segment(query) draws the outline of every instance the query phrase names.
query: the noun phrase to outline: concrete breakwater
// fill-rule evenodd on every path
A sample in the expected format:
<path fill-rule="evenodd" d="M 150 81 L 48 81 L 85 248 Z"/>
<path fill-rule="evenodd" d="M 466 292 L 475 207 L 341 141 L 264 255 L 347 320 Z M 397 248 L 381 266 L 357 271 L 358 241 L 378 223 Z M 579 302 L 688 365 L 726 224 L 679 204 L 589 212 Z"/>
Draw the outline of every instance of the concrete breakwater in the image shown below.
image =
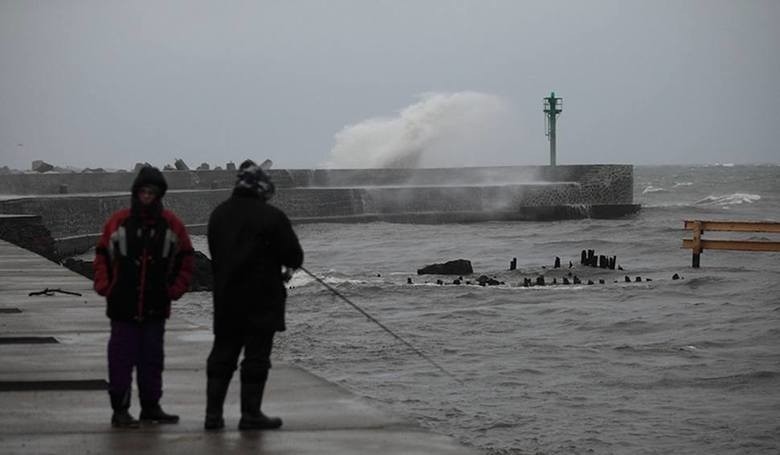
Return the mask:
<path fill-rule="evenodd" d="M 429 223 L 504 220 L 547 220 L 592 217 L 618 217 L 635 212 L 639 207 L 633 203 L 633 167 L 629 165 L 573 165 L 569 166 L 528 166 L 416 169 L 294 170 L 271 170 L 270 174 L 279 189 L 272 203 L 286 211 L 294 222 L 355 222 L 378 221 Z M 0 202 L 0 213 L 38 215 L 42 224 L 51 232 L 61 256 L 76 253 L 93 245 L 104 221 L 112 212 L 128 204 L 128 192 L 135 175 L 127 172 L 107 173 L 35 174 L 4 175 L 0 182 L 0 193 L 7 195 Z M 165 205 L 174 210 L 195 233 L 202 232 L 212 208 L 229 196 L 236 174 L 228 171 L 165 171 L 170 190 L 165 198 Z"/>

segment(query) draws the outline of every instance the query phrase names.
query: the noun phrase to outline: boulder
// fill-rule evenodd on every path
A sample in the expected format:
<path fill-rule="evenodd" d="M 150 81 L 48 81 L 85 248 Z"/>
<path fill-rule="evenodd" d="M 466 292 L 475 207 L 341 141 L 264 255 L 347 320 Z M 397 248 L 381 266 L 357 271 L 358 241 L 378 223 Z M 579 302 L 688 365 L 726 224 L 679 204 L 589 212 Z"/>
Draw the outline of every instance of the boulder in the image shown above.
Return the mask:
<path fill-rule="evenodd" d="M 442 264 L 437 263 L 425 266 L 423 268 L 416 270 L 418 275 L 430 274 L 447 275 L 466 275 L 474 273 L 470 260 L 458 259 L 457 260 L 449 261 Z"/>
<path fill-rule="evenodd" d="M 208 163 L 204 162 L 198 166 L 196 170 L 210 170 L 210 166 Z"/>
<path fill-rule="evenodd" d="M 54 169 L 54 166 L 41 160 L 34 160 L 32 163 L 32 170 L 38 172 L 42 173 L 50 171 Z"/>
<path fill-rule="evenodd" d="M 140 170 L 142 168 L 146 166 L 151 166 L 151 164 L 147 162 L 142 163 L 138 162 L 134 165 L 133 171 L 134 173 L 138 173 Z"/>
<path fill-rule="evenodd" d="M 481 286 L 485 286 L 487 285 L 492 286 L 502 284 L 504 284 L 494 278 L 489 277 L 485 275 L 481 275 L 477 280 L 477 283 Z"/>
<path fill-rule="evenodd" d="M 174 165 L 177 170 L 189 170 L 189 168 L 187 164 L 181 159 L 176 159 Z"/>
<path fill-rule="evenodd" d="M 210 260 L 206 255 L 199 251 L 194 251 L 194 261 L 192 279 L 190 285 L 189 290 L 194 292 L 209 291 L 213 290 L 213 278 Z"/>
<path fill-rule="evenodd" d="M 210 291 L 213 289 L 213 277 L 211 269 L 210 259 L 204 254 L 195 250 L 194 257 L 194 263 L 192 277 L 189 290 L 193 292 Z M 93 262 L 71 258 L 67 258 L 62 261 L 63 266 L 91 280 L 95 279 L 94 278 Z"/>
<path fill-rule="evenodd" d="M 94 280 L 94 276 L 93 261 L 87 261 L 71 258 L 67 258 L 62 261 L 62 265 L 67 268 L 91 280 Z"/>

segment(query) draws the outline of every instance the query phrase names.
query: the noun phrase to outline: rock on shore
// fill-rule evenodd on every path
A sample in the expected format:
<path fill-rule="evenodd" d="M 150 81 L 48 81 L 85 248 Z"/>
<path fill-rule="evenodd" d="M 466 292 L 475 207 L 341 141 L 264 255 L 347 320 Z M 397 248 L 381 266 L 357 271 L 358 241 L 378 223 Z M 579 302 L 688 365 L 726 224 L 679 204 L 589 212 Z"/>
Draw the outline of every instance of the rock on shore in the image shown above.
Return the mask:
<path fill-rule="evenodd" d="M 441 264 L 437 263 L 429 265 L 417 270 L 418 275 L 430 274 L 449 275 L 467 275 L 473 273 L 472 263 L 469 260 L 461 259 L 456 260 L 451 261 Z"/>

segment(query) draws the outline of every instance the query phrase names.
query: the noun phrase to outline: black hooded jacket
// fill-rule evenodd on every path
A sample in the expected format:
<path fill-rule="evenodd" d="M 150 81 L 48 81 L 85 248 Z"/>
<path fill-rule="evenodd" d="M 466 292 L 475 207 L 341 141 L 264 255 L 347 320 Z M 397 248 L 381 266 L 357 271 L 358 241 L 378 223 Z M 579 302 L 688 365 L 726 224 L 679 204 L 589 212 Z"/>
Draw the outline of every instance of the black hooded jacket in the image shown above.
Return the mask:
<path fill-rule="evenodd" d="M 279 209 L 269 204 L 254 190 L 237 187 L 230 198 L 219 205 L 211 214 L 208 225 L 208 239 L 214 282 L 214 331 L 215 335 L 255 333 L 259 331 L 284 331 L 286 291 L 282 274 L 282 266 L 292 269 L 300 268 L 303 261 L 303 250 L 287 216 Z"/>

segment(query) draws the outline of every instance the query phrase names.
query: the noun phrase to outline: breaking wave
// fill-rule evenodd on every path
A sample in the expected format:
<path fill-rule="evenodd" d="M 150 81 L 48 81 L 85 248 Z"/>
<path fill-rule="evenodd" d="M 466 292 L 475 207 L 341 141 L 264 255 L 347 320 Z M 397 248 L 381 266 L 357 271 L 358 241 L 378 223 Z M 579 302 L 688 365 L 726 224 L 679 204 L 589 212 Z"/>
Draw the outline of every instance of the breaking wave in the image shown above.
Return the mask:
<path fill-rule="evenodd" d="M 465 91 L 453 93 L 429 93 L 421 95 L 417 102 L 390 116 L 370 118 L 345 127 L 335 135 L 335 144 L 331 151 L 329 161 L 323 164 L 329 168 L 409 168 L 439 166 L 461 166 L 495 164 L 502 161 L 501 154 L 516 150 L 521 142 L 516 122 L 509 106 L 504 99 L 492 94 Z"/>
<path fill-rule="evenodd" d="M 663 192 L 668 192 L 668 190 L 659 187 L 655 187 L 651 185 L 648 185 L 642 192 L 642 194 L 652 193 Z"/>
<path fill-rule="evenodd" d="M 745 193 L 733 193 L 733 194 L 718 196 L 711 195 L 699 200 L 694 203 L 697 205 L 722 206 L 727 206 L 745 204 L 750 204 L 756 202 L 761 199 L 760 195 Z"/>

